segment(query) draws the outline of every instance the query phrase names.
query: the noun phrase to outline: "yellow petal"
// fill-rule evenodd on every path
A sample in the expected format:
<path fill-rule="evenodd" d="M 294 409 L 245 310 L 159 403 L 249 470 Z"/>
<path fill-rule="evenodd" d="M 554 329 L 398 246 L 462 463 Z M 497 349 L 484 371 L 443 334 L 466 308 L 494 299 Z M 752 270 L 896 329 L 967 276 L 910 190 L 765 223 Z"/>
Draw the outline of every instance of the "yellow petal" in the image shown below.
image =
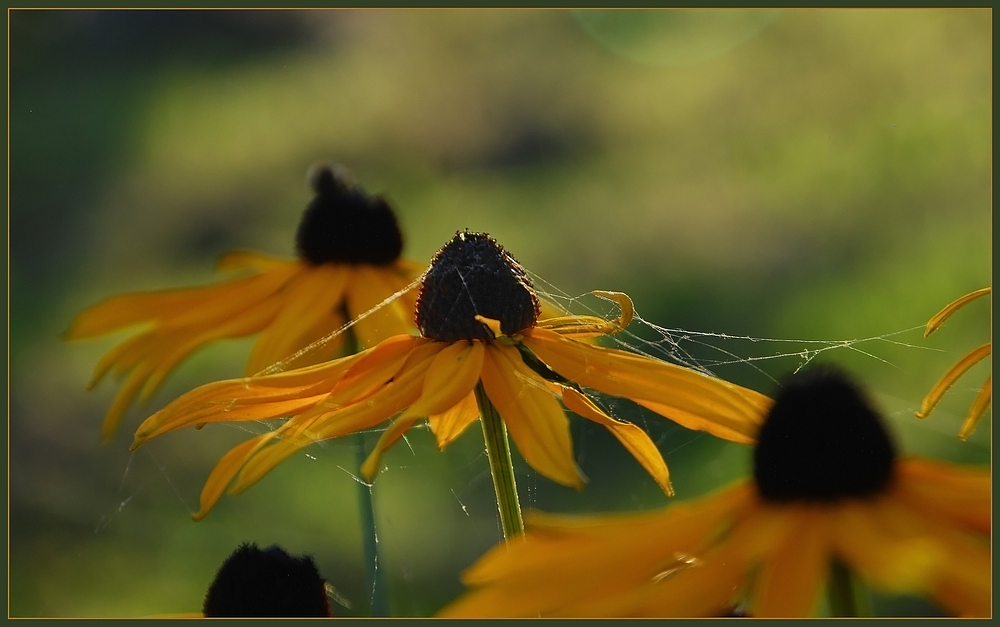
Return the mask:
<path fill-rule="evenodd" d="M 446 346 L 433 358 L 424 381 L 421 397 L 405 412 L 403 416 L 422 417 L 442 413 L 457 405 L 463 398 L 469 395 L 480 377 L 485 350 L 483 342 L 458 342 Z"/>
<path fill-rule="evenodd" d="M 929 320 L 925 328 L 924 337 L 927 337 L 943 324 L 952 314 L 973 300 L 991 292 L 991 287 L 985 287 L 960 297 L 947 305 Z"/>
<path fill-rule="evenodd" d="M 959 436 L 962 440 L 966 440 L 974 431 L 980 421 L 991 403 L 991 376 L 989 376 L 971 406 L 969 411 L 960 428 Z"/>
<path fill-rule="evenodd" d="M 250 309 L 235 316 L 229 320 L 203 330 L 195 335 L 170 332 L 169 336 L 164 338 L 159 350 L 150 351 L 143 359 L 155 365 L 155 369 L 149 376 L 140 395 L 140 402 L 143 402 L 150 397 L 174 368 L 184 359 L 199 348 L 217 339 L 246 336 L 256 332 L 268 324 L 274 315 L 270 307 L 263 306 Z"/>
<path fill-rule="evenodd" d="M 829 570 L 831 543 L 830 518 L 822 508 L 802 507 L 789 512 L 790 521 L 787 530 L 773 551 L 761 562 L 762 570 L 752 613 L 756 617 L 805 617 L 812 616 Z"/>
<path fill-rule="evenodd" d="M 490 343 L 487 348 L 482 370 L 482 379 L 487 395 L 501 416 L 518 450 L 529 465 L 541 474 L 563 485 L 582 488 L 584 479 L 573 458 L 568 420 L 562 408 L 541 379 L 525 366 L 516 348 L 497 343 Z"/>
<path fill-rule="evenodd" d="M 120 295 L 105 300 L 87 309 L 77 316 L 65 336 L 66 339 L 78 339 L 96 336 L 145 322 L 153 322 L 181 326 L 223 320 L 263 300 L 277 290 L 303 267 L 297 262 L 290 262 L 268 272 L 207 286 L 154 291 Z"/>
<path fill-rule="evenodd" d="M 360 470 L 361 476 L 366 482 L 371 482 L 378 473 L 382 458 L 385 452 L 402 437 L 418 418 L 408 417 L 404 415 L 394 420 L 390 425 L 381 435 L 373 450 L 361 465 Z"/>
<path fill-rule="evenodd" d="M 238 420 L 259 420 L 289 415 L 289 411 L 300 413 L 322 403 L 328 403 L 319 412 L 325 412 L 380 387 L 398 371 L 420 341 L 413 336 L 399 336 L 388 340 L 368 351 L 322 364 L 265 376 L 230 380 L 208 384 L 187 393 L 144 421 L 136 431 L 132 450 L 153 437 L 183 427 L 208 422 Z M 247 405 L 255 408 L 235 409 Z"/>
<path fill-rule="evenodd" d="M 921 512 L 925 517 L 945 520 L 951 526 L 985 534 L 990 534 L 992 515 L 992 474 L 989 467 L 972 467 L 918 458 L 899 460 L 896 469 L 896 478 L 892 486 L 893 495 L 908 506 Z"/>
<path fill-rule="evenodd" d="M 247 374 L 255 374 L 274 364 L 291 356 L 317 337 L 303 337 L 319 320 L 329 317 L 341 305 L 348 271 L 344 266 L 333 264 L 323 264 L 316 266 L 310 266 L 286 285 L 281 294 L 281 306 L 273 322 L 260 335 L 255 342 L 248 361 Z"/>
<path fill-rule="evenodd" d="M 273 432 L 263 434 L 236 446 L 223 456 L 213 469 L 202 490 L 200 497 L 200 510 L 192 516 L 197 521 L 205 517 L 222 495 L 229 484 L 238 472 L 248 457 L 265 445 L 273 438 Z"/>
<path fill-rule="evenodd" d="M 943 543 L 928 532 L 928 525 L 912 511 L 888 498 L 884 497 L 873 501 L 848 501 L 839 508 L 832 527 L 835 532 L 834 541 L 837 552 L 847 566 L 886 590 L 894 592 L 919 592 L 928 588 L 936 573 L 949 558 Z"/>
<path fill-rule="evenodd" d="M 429 358 L 404 369 L 392 382 L 386 384 L 378 391 L 360 401 L 326 413 L 307 418 L 303 414 L 290 420 L 274 432 L 279 440 L 270 446 L 255 452 L 246 462 L 231 490 L 235 494 L 249 488 L 283 460 L 298 451 L 316 442 L 342 436 L 375 426 L 401 411 L 416 400 L 420 394 L 424 376 L 430 364 Z"/>
<path fill-rule="evenodd" d="M 972 351 L 966 355 L 949 370 L 935 385 L 922 401 L 920 410 L 915 414 L 919 418 L 926 418 L 957 379 L 979 361 L 983 359 L 991 353 L 991 343 L 987 343 Z"/>
<path fill-rule="evenodd" d="M 393 271 L 373 266 L 357 265 L 353 270 L 346 292 L 349 313 L 356 321 L 353 328 L 360 344 L 364 347 L 372 346 L 389 336 L 415 333 L 413 298 L 402 298 L 398 296 L 388 300 L 409 284 L 405 280 L 401 280 Z M 417 285 L 410 291 L 415 293 Z"/>
<path fill-rule="evenodd" d="M 428 424 L 437 441 L 439 450 L 443 450 L 452 441 L 462 434 L 467 427 L 479 418 L 479 410 L 474 393 L 470 391 L 459 403 L 442 413 L 428 416 Z"/>
<path fill-rule="evenodd" d="M 631 300 L 626 294 L 620 292 L 595 291 L 590 292 L 598 297 L 617 303 L 621 312 L 612 322 L 595 316 L 582 316 L 566 314 L 557 316 L 541 316 L 537 326 L 555 332 L 564 337 L 583 338 L 611 335 L 619 332 L 629 325 L 634 315 L 634 306 Z"/>
<path fill-rule="evenodd" d="M 929 594 L 944 610 L 956 616 L 965 617 L 991 617 L 993 596 L 992 573 L 992 551 L 988 542 L 972 543 L 966 538 L 952 538 L 948 548 L 950 558 L 932 582 Z"/>
<path fill-rule="evenodd" d="M 292 260 L 246 250 L 229 251 L 221 256 L 216 263 L 216 272 L 229 272 L 248 268 L 262 273 L 274 268 L 290 264 Z"/>
<path fill-rule="evenodd" d="M 670 482 L 668 468 L 660 452 L 644 431 L 635 425 L 615 420 L 599 409 L 589 398 L 573 389 L 563 387 L 562 392 L 562 399 L 567 408 L 581 416 L 607 428 L 650 474 L 665 493 L 673 497 L 674 492 Z"/>
<path fill-rule="evenodd" d="M 477 588 L 443 610 L 442 616 L 545 616 L 658 615 L 657 609 L 644 608 L 652 599 L 670 593 L 666 581 L 674 577 L 663 572 L 684 564 L 724 527 L 744 516 L 750 503 L 749 484 L 743 483 L 694 502 L 682 504 L 654 512 L 592 516 L 540 515 L 530 511 L 526 517 L 526 535 L 494 548 L 462 575 L 463 582 Z M 708 593 L 719 593 L 727 599 L 732 592 L 716 571 L 697 583 L 700 599 Z"/>
<path fill-rule="evenodd" d="M 524 334 L 523 341 L 540 359 L 559 374 L 576 383 L 613 395 L 629 398 L 688 428 L 707 431 L 718 437 L 739 442 L 752 442 L 772 401 L 767 397 L 754 391 L 693 370 L 631 353 L 586 344 L 562 337 L 547 329 L 535 328 Z"/>

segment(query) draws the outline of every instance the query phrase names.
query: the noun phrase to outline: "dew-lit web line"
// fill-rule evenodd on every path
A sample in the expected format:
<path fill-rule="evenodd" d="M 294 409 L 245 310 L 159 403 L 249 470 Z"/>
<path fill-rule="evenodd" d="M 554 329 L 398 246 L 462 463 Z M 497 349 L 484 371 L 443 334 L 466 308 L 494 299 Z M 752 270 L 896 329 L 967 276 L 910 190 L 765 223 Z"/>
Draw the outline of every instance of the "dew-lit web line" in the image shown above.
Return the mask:
<path fill-rule="evenodd" d="M 663 359 L 715 376 L 711 368 L 724 365 L 745 364 L 771 381 L 776 381 L 775 377 L 763 370 L 757 363 L 797 357 L 800 361 L 793 372 L 798 371 L 821 354 L 834 349 L 846 349 L 897 368 L 894 364 L 868 350 L 859 347 L 867 343 L 881 343 L 936 352 L 940 349 L 904 342 L 892 338 L 924 328 L 924 323 L 904 329 L 869 337 L 834 340 L 778 338 L 762 338 L 717 332 L 693 331 L 664 327 L 648 321 L 636 313 L 632 319 L 660 335 L 660 340 L 648 340 L 626 329 L 611 337 L 616 344 L 624 349 L 649 357 Z M 590 293 L 573 297 L 536 274 L 529 272 L 540 296 L 569 310 L 575 306 L 584 309 L 586 313 L 600 317 L 606 316 L 583 301 Z M 749 342 L 755 344 L 797 345 L 803 348 L 792 351 L 777 351 L 769 355 L 743 356 L 708 340 L 724 340 L 728 342 Z M 697 358 L 681 345 L 686 342 L 691 345 L 701 346 L 720 354 L 719 358 Z"/>

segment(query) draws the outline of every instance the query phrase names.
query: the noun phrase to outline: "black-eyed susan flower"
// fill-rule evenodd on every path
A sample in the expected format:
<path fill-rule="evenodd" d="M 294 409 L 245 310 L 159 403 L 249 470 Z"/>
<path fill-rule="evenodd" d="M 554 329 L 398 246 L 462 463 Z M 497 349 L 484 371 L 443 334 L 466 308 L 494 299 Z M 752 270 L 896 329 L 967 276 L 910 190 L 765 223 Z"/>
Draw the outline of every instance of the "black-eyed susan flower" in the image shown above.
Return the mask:
<path fill-rule="evenodd" d="M 496 410 L 525 461 L 539 473 L 565 486 L 582 487 L 584 480 L 573 458 L 568 419 L 559 400 L 572 411 L 609 429 L 668 494 L 671 490 L 667 468 L 658 450 L 641 428 L 610 417 L 584 393 L 584 387 L 629 399 L 685 426 L 739 442 L 752 442 L 771 400 L 764 395 L 690 369 L 584 341 L 622 329 L 631 320 L 631 302 L 622 294 L 600 293 L 619 302 L 623 315 L 613 321 L 579 315 L 539 318 L 540 304 L 526 273 L 510 254 L 485 234 L 460 232 L 437 253 L 422 280 L 414 316 L 420 335 L 398 335 L 356 355 L 282 373 L 207 384 L 188 393 L 144 421 L 136 432 L 133 448 L 170 430 L 219 421 L 250 421 L 288 417 L 279 427 L 249 440 L 229 451 L 214 468 L 203 490 L 197 519 L 205 515 L 228 487 L 232 494 L 246 489 L 288 456 L 315 442 L 375 427 L 395 416 L 360 470 L 369 481 L 378 473 L 381 455 L 417 421 L 426 418 L 442 450 L 480 416 L 477 393 Z"/>
<path fill-rule="evenodd" d="M 471 591 L 441 612 L 446 617 L 574 616 L 585 617 L 724 616 L 736 607 L 758 618 L 814 615 L 831 572 L 852 572 L 885 591 L 926 595 L 948 613 L 966 616 L 991 615 L 991 478 L 989 468 L 968 468 L 919 458 L 898 458 L 887 430 L 858 389 L 839 371 L 821 368 L 794 376 L 780 389 L 760 433 L 754 456 L 754 476 L 711 495 L 654 512 L 587 517 L 529 515 L 523 537 L 493 549 L 462 575 Z"/>
<path fill-rule="evenodd" d="M 991 353 L 991 342 L 987 342 L 969 353 L 957 362 L 937 383 L 924 398 L 916 415 L 922 419 L 927 417 L 950 387 L 968 370 Z M 959 437 L 964 440 L 973 433 L 991 403 L 991 374 L 974 400 L 960 428 Z M 925 328 L 924 337 L 928 336 L 936 330 L 955 312 L 973 300 L 991 293 L 991 288 L 987 287 L 969 293 L 951 302 L 929 320 Z"/>
<path fill-rule="evenodd" d="M 102 437 L 110 438 L 133 399 L 147 400 L 178 364 L 199 348 L 215 340 L 257 335 L 245 367 L 249 375 L 296 355 L 295 365 L 323 362 L 342 350 L 342 335 L 315 346 L 313 350 L 295 354 L 411 285 L 424 267 L 400 258 L 403 242 L 394 213 L 382 196 L 370 196 L 353 184 L 339 167 L 320 166 L 311 171 L 310 180 L 316 195 L 303 214 L 296 236 L 298 259 L 284 259 L 247 251 L 229 252 L 219 260 L 218 271 L 243 275 L 206 286 L 126 294 L 107 299 L 78 314 L 64 338 L 83 340 L 143 324 L 141 331 L 107 351 L 96 366 L 89 387 L 94 387 L 110 370 L 125 379 L 103 421 Z M 412 309 L 416 296 L 410 291 L 355 323 L 354 334 L 363 347 L 372 347 L 383 339 L 413 330 Z"/>

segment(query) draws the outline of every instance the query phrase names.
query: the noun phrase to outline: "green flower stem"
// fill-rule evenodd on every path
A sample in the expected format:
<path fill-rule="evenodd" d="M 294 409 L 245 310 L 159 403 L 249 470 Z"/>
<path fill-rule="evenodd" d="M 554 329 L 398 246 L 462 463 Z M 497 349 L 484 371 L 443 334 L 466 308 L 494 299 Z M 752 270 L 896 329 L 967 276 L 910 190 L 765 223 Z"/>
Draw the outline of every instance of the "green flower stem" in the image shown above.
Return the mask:
<path fill-rule="evenodd" d="M 494 485 L 503 534 L 506 540 L 523 533 L 524 526 L 518 499 L 511 454 L 505 425 L 501 417 L 487 395 L 480 381 L 476 383 L 475 394 L 480 413 L 487 453 Z"/>
<path fill-rule="evenodd" d="M 360 523 L 362 534 L 362 545 L 365 568 L 366 582 L 371 594 L 371 603 L 370 614 L 374 617 L 385 617 L 389 615 L 387 588 L 384 573 L 384 568 L 379 568 L 377 538 L 374 515 L 374 503 L 372 493 L 372 487 L 358 480 L 358 494 Z M 360 467 L 365 460 L 369 449 L 367 436 L 362 431 L 353 435 L 356 453 L 356 467 Z"/>
<path fill-rule="evenodd" d="M 864 616 L 863 605 L 856 583 L 849 570 L 840 562 L 835 560 L 831 565 L 831 569 L 827 591 L 831 617 L 853 617 Z"/>
<path fill-rule="evenodd" d="M 389 613 L 387 587 L 383 568 L 379 568 L 377 538 L 374 514 L 373 487 L 358 480 L 358 499 L 366 589 L 370 591 L 371 597 L 370 616 L 375 617 L 388 617 Z M 355 467 L 359 469 L 367 457 L 367 453 L 374 445 L 367 433 L 357 432 L 353 436 L 356 461 Z M 354 354 L 360 351 L 360 347 L 352 327 L 345 332 L 345 354 Z"/>

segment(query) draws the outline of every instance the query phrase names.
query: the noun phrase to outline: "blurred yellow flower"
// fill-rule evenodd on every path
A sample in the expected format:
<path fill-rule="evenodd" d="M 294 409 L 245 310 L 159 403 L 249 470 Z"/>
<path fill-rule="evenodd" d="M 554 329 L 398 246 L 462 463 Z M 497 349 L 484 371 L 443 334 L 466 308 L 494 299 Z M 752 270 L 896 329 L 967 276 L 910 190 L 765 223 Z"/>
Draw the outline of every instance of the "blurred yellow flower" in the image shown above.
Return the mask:
<path fill-rule="evenodd" d="M 938 382 L 925 397 L 916 416 L 922 419 L 927 418 L 949 388 L 967 371 L 974 365 L 991 354 L 991 341 L 970 352 L 956 363 Z M 964 440 L 973 433 L 991 403 L 991 374 L 974 400 L 960 428 L 959 437 Z M 929 320 L 925 328 L 924 337 L 928 336 L 936 330 L 955 312 L 973 300 L 991 293 L 991 288 L 987 287 L 969 293 L 951 302 Z"/>
<path fill-rule="evenodd" d="M 342 335 L 299 355 L 295 353 L 335 331 L 349 320 L 367 312 L 415 281 L 424 267 L 401 258 L 402 239 L 392 210 L 383 198 L 367 196 L 359 187 L 350 185 L 343 170 L 324 166 L 313 169 L 310 178 L 317 195 L 304 212 L 297 234 L 298 259 L 283 259 L 241 250 L 224 255 L 217 266 L 220 272 L 241 272 L 248 275 L 205 286 L 118 295 L 80 312 L 64 336 L 68 340 L 91 338 L 139 325 L 144 328 L 106 353 L 97 363 L 89 387 L 93 388 L 109 371 L 126 378 L 102 422 L 102 438 L 110 438 L 133 399 L 147 400 L 176 366 L 196 350 L 215 340 L 258 334 L 245 368 L 251 375 L 294 355 L 296 365 L 317 364 L 343 351 Z M 412 331 L 415 296 L 411 290 L 368 316 L 358 320 L 353 328 L 360 345 L 369 347 L 388 337 Z"/>
<path fill-rule="evenodd" d="M 819 369 L 790 378 L 780 391 L 762 428 L 754 455 L 754 479 L 739 482 L 712 495 L 650 513 L 580 517 L 527 514 L 525 536 L 494 548 L 463 574 L 463 582 L 474 589 L 441 612 L 443 617 L 677 617 L 722 616 L 739 606 L 755 617 L 800 617 L 814 614 L 833 562 L 889 592 L 925 594 L 948 612 L 966 617 L 991 615 L 991 474 L 989 468 L 967 468 L 916 458 L 899 460 L 879 417 L 852 384 L 838 371 Z"/>
<path fill-rule="evenodd" d="M 584 480 L 574 461 L 568 421 L 558 399 L 572 411 L 609 429 L 667 493 L 672 493 L 667 468 L 658 450 L 643 430 L 608 416 L 582 392 L 581 386 L 630 399 L 689 428 L 703 430 L 736 442 L 752 442 L 771 400 L 765 396 L 693 370 L 581 340 L 617 332 L 631 321 L 632 303 L 624 294 L 597 293 L 618 302 L 623 314 L 613 322 L 590 316 L 558 316 L 539 319 L 540 304 L 523 269 L 495 240 L 484 234 L 463 232 L 457 235 L 437 253 L 421 284 L 415 319 L 422 336 L 398 335 L 356 355 L 283 373 L 212 383 L 193 390 L 144 421 L 137 430 L 133 448 L 170 430 L 217 421 L 252 421 L 291 416 L 281 426 L 235 447 L 221 459 L 206 482 L 196 519 L 203 517 L 232 482 L 231 494 L 245 490 L 291 454 L 315 442 L 371 428 L 398 414 L 361 468 L 368 481 L 377 473 L 382 453 L 424 416 L 442 449 L 480 416 L 473 388 L 480 384 L 503 420 L 524 460 L 541 474 L 563 485 L 581 487 Z"/>

